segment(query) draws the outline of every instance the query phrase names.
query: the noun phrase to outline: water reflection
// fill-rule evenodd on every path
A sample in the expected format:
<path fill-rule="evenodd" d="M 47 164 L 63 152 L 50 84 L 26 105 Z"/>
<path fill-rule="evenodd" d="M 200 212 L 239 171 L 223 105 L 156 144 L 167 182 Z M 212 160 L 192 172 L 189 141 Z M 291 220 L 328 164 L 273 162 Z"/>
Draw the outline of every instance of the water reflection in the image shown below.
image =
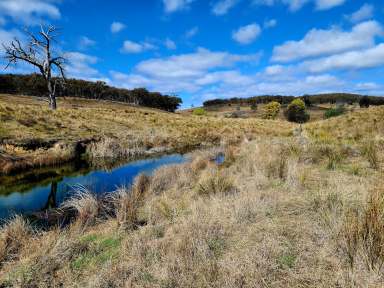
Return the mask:
<path fill-rule="evenodd" d="M 130 185 L 135 177 L 141 173 L 151 174 L 155 170 L 163 165 L 176 164 L 182 163 L 186 161 L 186 156 L 178 154 L 173 154 L 159 157 L 131 162 L 113 169 L 106 171 L 102 169 L 92 171 L 89 167 L 78 166 L 76 171 L 65 167 L 55 169 L 55 170 L 38 174 L 32 174 L 27 177 L 22 179 L 15 185 L 0 185 L 0 218 L 5 219 L 14 214 L 27 214 L 57 207 L 64 201 L 74 193 L 74 187 L 81 185 L 98 194 L 113 191 L 118 187 L 124 185 Z M 40 175 L 49 175 L 47 178 Z"/>

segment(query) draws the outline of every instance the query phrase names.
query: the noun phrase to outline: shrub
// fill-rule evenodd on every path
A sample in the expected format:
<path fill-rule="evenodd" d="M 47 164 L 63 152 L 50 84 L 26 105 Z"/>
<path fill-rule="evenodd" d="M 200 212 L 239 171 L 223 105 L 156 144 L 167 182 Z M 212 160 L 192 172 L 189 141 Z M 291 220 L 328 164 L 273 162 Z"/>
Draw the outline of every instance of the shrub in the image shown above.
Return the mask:
<path fill-rule="evenodd" d="M 193 115 L 197 116 L 201 116 L 206 115 L 206 113 L 205 109 L 201 108 L 197 108 L 193 110 Z"/>
<path fill-rule="evenodd" d="M 369 108 L 370 104 L 370 100 L 368 96 L 365 96 L 361 98 L 359 102 L 360 107 L 363 108 Z"/>
<path fill-rule="evenodd" d="M 256 111 L 258 107 L 257 104 L 257 102 L 253 100 L 251 101 L 250 102 L 251 106 L 250 107 L 252 111 Z"/>
<path fill-rule="evenodd" d="M 324 118 L 326 119 L 339 116 L 345 113 L 346 111 L 345 107 L 343 106 L 339 106 L 335 108 L 331 108 L 327 110 L 324 114 Z"/>
<path fill-rule="evenodd" d="M 280 112 L 281 104 L 275 101 L 271 101 L 273 102 L 269 102 L 265 107 L 264 112 L 264 118 L 267 119 L 275 119 L 279 113 Z"/>
<path fill-rule="evenodd" d="M 288 121 L 293 122 L 299 123 L 303 123 L 307 122 L 310 118 L 310 116 L 307 112 L 306 110 L 305 103 L 300 99 L 295 99 L 289 104 L 285 113 Z"/>

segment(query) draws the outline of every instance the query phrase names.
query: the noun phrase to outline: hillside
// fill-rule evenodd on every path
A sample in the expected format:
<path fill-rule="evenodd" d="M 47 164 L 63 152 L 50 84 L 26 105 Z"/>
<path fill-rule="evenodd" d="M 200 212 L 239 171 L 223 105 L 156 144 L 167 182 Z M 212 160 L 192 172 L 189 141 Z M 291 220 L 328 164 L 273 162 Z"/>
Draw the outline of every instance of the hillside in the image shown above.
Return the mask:
<path fill-rule="evenodd" d="M 177 137 L 164 138 L 170 141 L 179 137 L 191 137 L 193 133 L 205 128 L 205 136 L 223 133 L 223 137 L 239 137 L 242 143 L 226 142 L 220 148 L 226 154 L 225 162 L 219 166 L 211 162 L 212 150 L 196 150 L 190 163 L 162 168 L 151 177 L 140 176 L 130 191 L 122 189 L 106 202 L 99 203 L 91 194 L 85 194 L 69 203 L 77 212 L 77 219 L 64 230 L 57 228 L 45 232 L 33 230 L 25 220 L 17 217 L 3 229 L 0 245 L 1 282 L 4 286 L 39 287 L 52 283 L 66 287 L 301 287 L 381 287 L 384 280 L 383 262 L 384 188 L 382 180 L 384 148 L 383 107 L 369 108 L 332 119 L 304 125 L 302 130 L 285 122 L 275 121 L 195 118 L 109 104 L 108 108 L 93 107 L 76 109 L 71 116 L 64 106 L 56 113 L 66 121 L 75 116 L 90 128 L 94 126 L 84 120 L 94 119 L 95 111 L 109 123 L 112 134 L 121 129 L 112 129 L 112 120 L 121 125 L 127 121 L 121 111 L 135 111 L 135 117 L 150 127 L 161 127 L 153 123 L 154 116 L 177 125 L 173 131 L 164 121 L 161 132 L 174 133 Z M 249 140 L 243 141 L 248 130 L 254 132 Z M 106 111 L 113 111 L 117 118 L 107 117 Z M 26 110 L 37 112 L 31 102 Z M 68 138 L 75 139 L 77 134 L 68 132 Z M 189 130 L 179 135 L 181 127 Z M 12 109 L 24 107 L 14 103 Z M 288 129 L 291 136 L 283 136 Z M 193 127 L 204 123 L 205 127 Z"/>
<path fill-rule="evenodd" d="M 216 145 L 223 141 L 230 143 L 242 141 L 246 137 L 251 138 L 258 135 L 288 135 L 293 125 L 286 122 L 236 119 L 220 119 L 183 115 L 107 101 L 102 101 L 68 98 L 59 100 L 59 108 L 56 112 L 49 110 L 44 102 L 39 98 L 4 95 L 0 95 L 0 117 L 1 121 L 0 130 L 0 173 L 8 173 L 33 167 L 56 164 L 71 160 L 88 147 L 88 152 L 103 156 L 103 152 L 111 154 L 111 148 L 114 155 L 131 156 L 138 156 L 158 152 L 181 150 L 188 149 L 202 145 Z"/>

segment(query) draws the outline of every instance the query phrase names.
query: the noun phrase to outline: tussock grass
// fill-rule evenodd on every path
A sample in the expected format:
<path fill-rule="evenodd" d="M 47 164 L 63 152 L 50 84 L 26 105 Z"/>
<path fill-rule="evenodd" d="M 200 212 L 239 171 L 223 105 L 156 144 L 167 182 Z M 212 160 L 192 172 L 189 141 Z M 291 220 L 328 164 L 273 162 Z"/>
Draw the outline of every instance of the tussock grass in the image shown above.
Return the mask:
<path fill-rule="evenodd" d="M 216 169 L 210 169 L 204 173 L 200 179 L 197 186 L 197 193 L 200 195 L 209 196 L 213 195 L 228 194 L 236 192 L 236 187 L 233 180 L 229 175 L 222 172 Z"/>
<path fill-rule="evenodd" d="M 74 195 L 63 203 L 61 209 L 67 209 L 75 211 L 77 215 L 76 219 L 78 224 L 82 227 L 84 227 L 95 224 L 101 208 L 100 203 L 95 195 L 85 187 L 81 186 L 77 186 L 75 190 Z"/>
<path fill-rule="evenodd" d="M 353 269 L 355 266 L 356 262 L 363 262 L 369 270 L 373 270 L 378 273 L 383 273 L 384 263 L 384 192 L 383 187 L 380 187 L 371 192 L 368 200 L 365 206 L 361 209 L 348 211 L 346 214 L 341 235 L 342 237 L 342 247 L 348 261 Z"/>
<path fill-rule="evenodd" d="M 25 240 L 30 238 L 33 233 L 32 228 L 26 220 L 20 216 L 16 216 L 7 222 L 2 228 L 0 232 L 0 268 L 4 262 L 16 260 L 20 251 L 25 243 Z"/>
<path fill-rule="evenodd" d="M 139 209 L 143 204 L 143 200 L 151 182 L 150 178 L 144 174 L 140 174 L 135 180 L 135 181 L 130 190 L 124 187 L 120 188 L 114 193 L 108 196 L 113 203 L 114 209 L 114 213 L 118 224 L 121 229 L 128 230 L 136 228 L 139 223 L 138 217 L 138 213 Z"/>

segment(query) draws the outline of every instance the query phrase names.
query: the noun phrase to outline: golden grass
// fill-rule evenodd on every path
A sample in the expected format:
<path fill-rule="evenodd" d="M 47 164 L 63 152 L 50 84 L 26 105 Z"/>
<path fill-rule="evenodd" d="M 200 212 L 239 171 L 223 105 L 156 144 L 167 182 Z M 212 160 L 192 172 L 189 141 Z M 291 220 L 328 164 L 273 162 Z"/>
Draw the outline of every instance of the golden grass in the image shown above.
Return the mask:
<path fill-rule="evenodd" d="M 289 135 L 293 125 L 285 122 L 273 121 L 264 121 L 256 119 L 218 119 L 210 117 L 194 117 L 182 114 L 169 113 L 154 109 L 135 107 L 120 103 L 75 99 L 60 99 L 58 111 L 50 111 L 42 101 L 32 97 L 0 95 L 0 142 L 0 172 L 6 173 L 38 166 L 51 165 L 58 163 L 72 160 L 80 142 L 88 142 L 88 154 L 92 159 L 136 156 L 148 152 L 181 149 L 203 145 L 216 145 L 222 142 L 235 143 L 241 142 L 246 137 L 251 138 L 257 135 Z"/>

